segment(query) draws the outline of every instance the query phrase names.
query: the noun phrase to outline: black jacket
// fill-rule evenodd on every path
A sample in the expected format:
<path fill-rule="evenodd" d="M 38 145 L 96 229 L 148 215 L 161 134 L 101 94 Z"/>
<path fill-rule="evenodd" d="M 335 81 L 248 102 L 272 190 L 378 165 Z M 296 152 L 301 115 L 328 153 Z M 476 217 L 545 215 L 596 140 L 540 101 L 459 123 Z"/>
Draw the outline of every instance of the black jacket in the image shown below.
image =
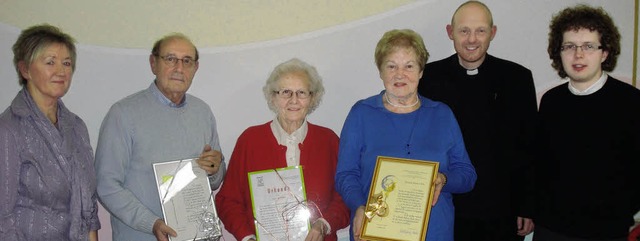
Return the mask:
<path fill-rule="evenodd" d="M 451 107 L 461 128 L 467 150 L 478 176 L 474 190 L 468 193 L 454 196 L 454 202 L 457 216 L 472 218 L 505 218 L 517 216 L 532 218 L 533 212 L 533 178 L 532 167 L 537 111 L 536 94 L 531 70 L 515 63 L 487 55 L 476 75 L 468 75 L 466 70 L 459 63 L 458 58 L 455 54 L 449 57 L 426 65 L 418 89 L 420 94 L 434 100 L 443 102 Z"/>

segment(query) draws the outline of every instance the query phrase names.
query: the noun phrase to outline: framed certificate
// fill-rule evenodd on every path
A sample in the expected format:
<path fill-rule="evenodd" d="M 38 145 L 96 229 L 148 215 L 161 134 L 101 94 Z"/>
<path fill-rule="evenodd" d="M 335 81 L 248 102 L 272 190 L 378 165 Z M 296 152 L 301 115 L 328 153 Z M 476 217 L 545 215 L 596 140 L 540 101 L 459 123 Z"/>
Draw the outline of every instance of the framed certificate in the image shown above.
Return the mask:
<path fill-rule="evenodd" d="M 434 181 L 438 172 L 439 163 L 435 162 L 379 156 L 376 165 L 365 209 L 365 218 L 360 238 L 368 240 L 396 240 L 421 241 L 425 240 L 431 210 L 434 191 Z"/>
<path fill-rule="evenodd" d="M 291 167 L 253 172 L 248 174 L 256 233 L 257 240 L 273 240 L 275 241 L 286 240 L 292 241 L 299 240 L 303 241 L 310 229 L 309 218 L 310 214 L 306 204 L 306 194 L 302 169 L 300 166 Z"/>
<path fill-rule="evenodd" d="M 195 240 L 216 240 L 222 236 L 221 227 L 212 195 L 208 176 L 206 172 L 198 166 L 196 162 L 197 158 L 158 163 L 154 163 L 153 168 L 165 223 L 177 232 L 177 237 L 169 237 L 172 241 Z"/>

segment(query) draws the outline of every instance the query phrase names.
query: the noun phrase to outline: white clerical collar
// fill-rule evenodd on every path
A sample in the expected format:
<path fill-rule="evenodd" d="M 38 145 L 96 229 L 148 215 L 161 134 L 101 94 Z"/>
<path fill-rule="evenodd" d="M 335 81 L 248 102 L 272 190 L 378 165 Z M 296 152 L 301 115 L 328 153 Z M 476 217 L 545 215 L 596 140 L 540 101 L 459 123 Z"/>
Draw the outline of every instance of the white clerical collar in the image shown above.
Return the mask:
<path fill-rule="evenodd" d="M 466 74 L 469 75 L 477 75 L 479 71 L 478 72 L 479 65 L 477 68 L 471 69 L 466 68 L 462 63 L 462 62 L 459 56 L 458 57 L 459 63 L 462 68 L 466 69 Z"/>
<path fill-rule="evenodd" d="M 569 81 L 568 87 L 571 93 L 575 95 L 581 96 L 593 94 L 602 88 L 606 82 L 608 75 L 605 71 L 603 71 L 601 76 L 597 81 L 587 88 L 585 90 L 581 91 L 574 87 L 572 83 L 572 81 Z"/>

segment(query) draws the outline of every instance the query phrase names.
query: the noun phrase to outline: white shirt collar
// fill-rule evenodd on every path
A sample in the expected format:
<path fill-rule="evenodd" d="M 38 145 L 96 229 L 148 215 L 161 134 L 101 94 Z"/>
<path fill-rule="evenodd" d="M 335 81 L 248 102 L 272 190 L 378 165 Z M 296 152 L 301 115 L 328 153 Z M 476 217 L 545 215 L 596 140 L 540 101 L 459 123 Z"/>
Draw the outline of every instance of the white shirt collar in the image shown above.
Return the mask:
<path fill-rule="evenodd" d="M 286 157 L 286 161 L 288 166 L 295 166 L 299 165 L 300 161 L 300 153 L 299 144 L 303 142 L 306 137 L 308 130 L 308 125 L 306 119 L 305 119 L 300 127 L 291 134 L 288 134 L 282 127 L 277 119 L 277 115 L 272 122 L 270 126 L 273 134 L 279 145 L 287 146 Z"/>
<path fill-rule="evenodd" d="M 593 84 L 589 87 L 582 91 L 579 90 L 573 86 L 571 81 L 569 81 L 568 87 L 571 93 L 572 93 L 579 96 L 588 95 L 592 94 L 596 92 L 602 88 L 606 82 L 608 75 L 605 71 L 603 71 L 601 77 Z"/>

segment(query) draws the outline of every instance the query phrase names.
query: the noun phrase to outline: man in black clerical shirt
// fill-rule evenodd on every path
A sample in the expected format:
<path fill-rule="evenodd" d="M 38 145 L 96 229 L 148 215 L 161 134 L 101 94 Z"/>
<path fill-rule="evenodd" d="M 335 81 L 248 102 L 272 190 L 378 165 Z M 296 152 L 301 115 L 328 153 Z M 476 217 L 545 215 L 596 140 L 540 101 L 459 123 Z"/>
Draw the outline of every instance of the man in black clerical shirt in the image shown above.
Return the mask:
<path fill-rule="evenodd" d="M 446 30 L 455 47 L 456 53 L 449 57 L 426 65 L 422 78 L 419 83 L 419 93 L 424 96 L 445 103 L 451 107 L 459 123 L 469 155 L 478 175 L 475 187 L 471 192 L 454 196 L 455 211 L 455 241 L 502 241 L 521 240 L 533 230 L 533 196 L 532 168 L 534 136 L 537 115 L 536 94 L 531 71 L 515 63 L 488 55 L 487 51 L 497 29 L 493 22 L 491 12 L 485 4 L 475 1 L 469 1 L 461 5 L 455 12 Z"/>

